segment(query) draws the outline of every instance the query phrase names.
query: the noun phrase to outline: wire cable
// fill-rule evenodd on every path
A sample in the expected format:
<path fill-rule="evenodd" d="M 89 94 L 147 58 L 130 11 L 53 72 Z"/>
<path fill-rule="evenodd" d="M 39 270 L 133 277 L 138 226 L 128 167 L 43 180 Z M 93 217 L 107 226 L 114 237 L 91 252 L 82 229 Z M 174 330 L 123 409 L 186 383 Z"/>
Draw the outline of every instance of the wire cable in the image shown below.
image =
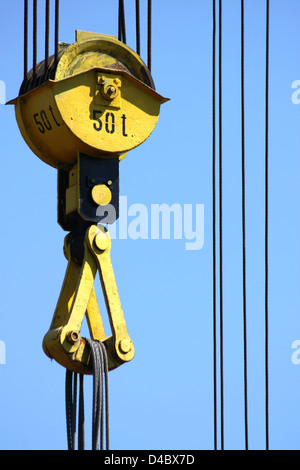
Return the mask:
<path fill-rule="evenodd" d="M 118 23 L 118 37 L 119 41 L 121 41 L 126 44 L 126 28 L 125 13 L 124 0 L 119 0 L 119 4 Z"/>
<path fill-rule="evenodd" d="M 152 0 L 148 0 L 148 26 L 147 33 L 148 37 L 147 46 L 148 68 L 150 72 L 151 71 L 152 61 Z"/>
<path fill-rule="evenodd" d="M 140 54 L 140 1 L 138 0 L 136 0 L 136 51 L 139 56 Z"/>
<path fill-rule="evenodd" d="M 24 0 L 24 80 L 25 80 L 27 76 L 28 64 L 28 0 Z"/>
<path fill-rule="evenodd" d="M 222 0 L 219 0 L 219 275 L 220 315 L 220 392 L 221 424 L 221 450 L 224 450 L 224 379 L 223 350 L 223 225 L 223 191 L 222 158 Z"/>
<path fill-rule="evenodd" d="M 245 450 L 248 450 L 248 396 L 247 373 L 247 332 L 246 289 L 246 215 L 245 192 L 245 79 L 244 68 L 245 64 L 244 49 L 244 0 L 241 0 L 241 142 L 242 164 L 242 235 L 243 269 L 243 330 L 244 352 L 244 418 Z"/>
<path fill-rule="evenodd" d="M 55 0 L 55 41 L 55 63 L 57 66 L 58 61 L 59 47 L 59 0 Z"/>
<path fill-rule="evenodd" d="M 265 415 L 266 437 L 266 450 L 269 450 L 269 344 L 268 331 L 269 327 L 268 325 L 269 321 L 268 304 L 268 223 L 269 201 L 269 177 L 268 173 L 269 159 L 269 15 L 269 0 L 266 0 L 266 55 L 265 96 Z"/>
<path fill-rule="evenodd" d="M 100 438 L 100 449 L 103 450 L 104 446 L 104 427 L 106 427 L 106 450 L 109 450 L 109 409 L 108 386 L 108 364 L 105 346 L 100 341 L 95 341 L 87 340 L 88 344 L 90 345 L 91 351 L 92 364 L 94 373 L 93 386 L 93 397 L 92 442 L 92 450 L 99 450 L 99 436 Z M 105 389 L 103 385 L 103 377 L 105 382 Z M 104 405 L 104 395 L 105 397 L 105 408 Z M 103 419 L 105 414 L 106 420 Z"/>
<path fill-rule="evenodd" d="M 98 341 L 86 340 L 90 346 L 93 371 L 94 375 L 93 382 L 93 401 L 92 448 L 94 450 L 98 450 L 99 446 L 99 435 L 100 437 L 100 449 L 104 449 L 104 410 L 106 417 L 106 450 L 109 450 L 109 409 L 108 386 L 108 364 L 106 350 L 103 344 Z M 105 390 L 103 386 L 103 377 L 105 381 Z M 105 410 L 104 407 L 104 394 L 105 396 Z"/>
<path fill-rule="evenodd" d="M 108 379 L 108 361 L 105 346 L 99 341 L 95 341 L 86 339 L 91 351 L 91 364 L 93 371 L 93 394 L 92 417 L 92 450 L 102 450 L 104 449 L 109 450 L 110 443 L 109 438 L 109 402 Z M 66 414 L 67 434 L 68 450 L 76 450 L 76 424 L 77 402 L 77 388 L 78 374 L 66 369 L 66 390 L 65 394 L 66 402 Z M 78 450 L 85 450 L 85 430 L 84 407 L 84 379 L 82 374 L 80 374 L 79 400 L 78 415 Z M 106 427 L 106 433 L 103 432 Z M 104 404 L 104 396 L 105 398 L 105 407 Z"/>
<path fill-rule="evenodd" d="M 77 398 L 77 374 L 67 369 L 66 372 L 66 389 L 65 387 L 66 393 L 65 395 L 66 399 L 66 412 L 67 434 L 68 450 L 75 450 L 76 442 L 76 410 L 77 402 L 76 404 Z"/>
<path fill-rule="evenodd" d="M 35 79 L 36 74 L 37 60 L 37 0 L 34 0 L 33 5 L 33 76 Z"/>
<path fill-rule="evenodd" d="M 121 0 L 119 0 L 118 17 L 118 40 L 121 41 L 122 41 L 122 30 L 121 13 Z"/>
<path fill-rule="evenodd" d="M 46 0 L 45 9 L 45 74 L 46 72 L 48 67 L 49 57 L 49 16 L 50 4 L 50 0 Z"/>
<path fill-rule="evenodd" d="M 217 450 L 217 330 L 216 307 L 216 0 L 213 0 L 213 18 L 212 51 L 212 138 L 212 195 L 213 229 L 212 227 L 213 235 L 213 357 L 214 395 L 213 403 L 214 409 L 214 450 Z"/>
<path fill-rule="evenodd" d="M 79 410 L 78 437 L 78 450 L 85 450 L 85 430 L 84 409 L 84 375 L 80 373 L 80 379 L 79 400 Z"/>

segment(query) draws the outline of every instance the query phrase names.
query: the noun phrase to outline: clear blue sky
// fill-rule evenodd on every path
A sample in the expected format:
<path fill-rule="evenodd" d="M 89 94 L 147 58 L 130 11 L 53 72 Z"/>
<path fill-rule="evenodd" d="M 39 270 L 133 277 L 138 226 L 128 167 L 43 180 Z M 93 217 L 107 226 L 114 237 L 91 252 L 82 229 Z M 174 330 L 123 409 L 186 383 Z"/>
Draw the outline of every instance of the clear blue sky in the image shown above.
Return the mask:
<path fill-rule="evenodd" d="M 150 209 L 152 204 L 190 204 L 195 214 L 197 204 L 204 204 L 204 246 L 198 250 L 186 250 L 185 239 L 161 239 L 115 239 L 112 246 L 112 259 L 119 292 L 129 332 L 135 344 L 136 355 L 133 361 L 110 373 L 111 449 L 213 449 L 212 238 L 212 182 L 211 86 L 212 0 L 153 1 L 153 44 L 152 71 L 157 91 L 172 100 L 163 105 L 156 130 L 144 144 L 127 155 L 120 167 L 120 194 L 127 197 L 128 207 L 138 203 Z M 27 147 L 19 132 L 12 107 L 0 104 L 0 148 L 1 244 L 0 293 L 1 297 L 0 340 L 6 351 L 5 363 L 0 365 L 0 449 L 66 449 L 64 390 L 65 370 L 42 352 L 42 340 L 49 327 L 67 265 L 62 250 L 65 234 L 56 222 L 56 171 L 39 160 Z M 292 104 L 292 83 L 300 78 L 300 5 L 298 0 L 272 0 L 270 15 L 270 289 L 269 299 L 270 375 L 270 449 L 300 449 L 300 409 L 299 386 L 300 365 L 292 362 L 293 342 L 300 339 L 300 265 L 299 246 L 300 104 Z M 240 85 L 240 1 L 224 0 L 223 78 L 224 238 L 224 331 L 225 449 L 243 449 L 243 382 L 241 216 Z M 246 63 L 247 272 L 248 324 L 249 448 L 264 449 L 264 155 L 264 76 L 265 2 L 261 0 L 245 1 Z M 17 96 L 23 74 L 23 16 L 21 0 L 2 1 L 0 20 L 0 79 L 6 84 L 6 101 Z M 61 1 L 60 41 L 73 43 L 76 29 L 117 35 L 117 1 Z M 134 0 L 126 1 L 127 44 L 135 49 Z M 142 1 L 142 57 L 146 62 L 146 2 Z M 86 409 L 91 407 L 91 380 L 86 380 Z M 44 41 L 41 26 L 38 59 L 43 59 Z M 90 418 L 87 410 L 86 430 L 88 447 Z"/>

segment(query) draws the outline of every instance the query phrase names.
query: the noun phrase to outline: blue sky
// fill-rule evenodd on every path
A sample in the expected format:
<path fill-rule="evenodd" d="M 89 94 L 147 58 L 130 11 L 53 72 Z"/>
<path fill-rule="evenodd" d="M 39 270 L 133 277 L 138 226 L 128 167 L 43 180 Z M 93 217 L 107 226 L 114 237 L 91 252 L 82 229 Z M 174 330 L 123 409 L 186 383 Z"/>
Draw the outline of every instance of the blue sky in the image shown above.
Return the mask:
<path fill-rule="evenodd" d="M 135 345 L 136 357 L 110 374 L 111 449 L 213 449 L 212 240 L 212 175 L 211 86 L 212 0 L 164 1 L 153 0 L 153 28 L 152 73 L 157 91 L 172 100 L 163 105 L 156 129 L 145 143 L 128 154 L 120 165 L 120 194 L 127 198 L 128 207 L 139 203 L 150 211 L 153 204 L 189 204 L 195 217 L 197 205 L 204 205 L 204 246 L 198 250 L 186 250 L 185 239 L 161 239 L 115 239 L 112 245 L 112 262 L 129 333 Z M 12 107 L 0 104 L 1 136 L 0 144 L 1 248 L 0 293 L 1 297 L 0 340 L 5 347 L 5 358 L 0 365 L 0 449 L 65 449 L 67 445 L 65 422 L 64 391 L 65 370 L 45 356 L 42 350 L 42 340 L 49 327 L 67 265 L 62 250 L 65 233 L 56 222 L 56 171 L 38 159 L 27 147 L 19 132 Z M 300 364 L 292 362 L 293 343 L 300 339 L 299 175 L 300 171 L 299 105 L 292 103 L 293 82 L 300 79 L 299 62 L 300 5 L 297 0 L 272 0 L 270 12 L 270 275 L 269 312 L 270 366 L 270 449 L 300 449 L 299 429 L 300 413 L 299 384 Z M 224 0 L 223 5 L 223 77 L 224 331 L 225 449 L 244 449 L 242 301 L 240 89 L 240 1 Z M 264 449 L 264 218 L 264 143 L 265 1 L 245 0 L 246 106 L 247 259 L 248 339 L 249 449 Z M 1 51 L 0 80 L 4 81 L 7 101 L 17 96 L 23 74 L 23 16 L 21 0 L 2 1 L 0 37 Z M 117 35 L 117 2 L 72 1 L 61 0 L 60 40 L 69 43 L 74 41 L 76 29 Z M 127 44 L 135 49 L 134 0 L 126 1 Z M 86 430 L 88 447 L 91 401 L 91 381 L 86 379 Z M 146 62 L 146 2 L 142 2 L 142 57 Z M 44 41 L 42 25 L 39 31 L 38 61 L 43 59 Z M 40 8 L 41 25 L 44 11 Z M 129 224 L 135 218 L 128 215 Z"/>

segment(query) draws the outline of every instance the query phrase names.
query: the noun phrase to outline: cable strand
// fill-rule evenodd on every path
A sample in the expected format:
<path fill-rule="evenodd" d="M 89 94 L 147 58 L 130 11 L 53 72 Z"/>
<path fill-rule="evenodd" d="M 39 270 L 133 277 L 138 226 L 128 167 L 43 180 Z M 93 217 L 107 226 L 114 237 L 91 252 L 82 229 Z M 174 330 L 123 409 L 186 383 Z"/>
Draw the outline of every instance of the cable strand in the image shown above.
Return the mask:
<path fill-rule="evenodd" d="M 28 0 L 24 0 L 24 80 L 25 80 L 27 76 L 28 64 Z"/>
<path fill-rule="evenodd" d="M 244 414 L 245 450 L 248 450 L 248 396 L 247 373 L 247 322 L 246 299 L 246 215 L 245 192 L 245 90 L 244 67 L 245 58 L 244 57 L 244 0 L 241 0 L 241 128 L 242 174 L 242 241 L 243 263 L 243 330 L 244 352 Z"/>
<path fill-rule="evenodd" d="M 33 76 L 35 79 L 36 74 L 37 60 L 37 0 L 34 0 L 33 5 Z"/>
<path fill-rule="evenodd" d="M 136 0 L 136 51 L 139 56 L 140 54 L 140 1 L 138 0 Z"/>
<path fill-rule="evenodd" d="M 269 321 L 268 304 L 268 221 L 269 199 L 269 176 L 268 172 L 269 160 L 269 0 L 266 0 L 266 61 L 265 106 L 265 415 L 266 437 L 266 450 L 269 450 L 269 369 L 269 344 L 268 325 Z"/>
<path fill-rule="evenodd" d="M 55 0 L 55 64 L 59 63 L 58 62 L 59 48 L 59 0 Z"/>
<path fill-rule="evenodd" d="M 50 0 L 46 0 L 45 11 L 45 75 L 48 67 L 49 55 L 49 20 L 50 4 Z"/>
<path fill-rule="evenodd" d="M 147 43 L 147 51 L 148 63 L 148 67 L 149 71 L 151 71 L 152 61 L 152 0 L 148 0 L 148 25 L 147 34 L 148 38 Z"/>
<path fill-rule="evenodd" d="M 221 411 L 221 450 L 224 450 L 224 386 L 223 344 L 223 193 L 222 146 L 222 0 L 219 0 L 219 274 L 220 278 L 219 280 L 220 302 L 220 395 L 221 405 L 220 403 Z"/>
<path fill-rule="evenodd" d="M 119 0 L 119 4 L 118 21 L 118 39 L 124 43 L 126 44 L 126 30 L 125 11 L 124 0 Z"/>
<path fill-rule="evenodd" d="M 84 408 L 84 375 L 80 373 L 80 380 L 79 401 L 79 418 L 78 429 L 78 450 L 85 450 L 85 439 Z"/>
<path fill-rule="evenodd" d="M 213 55 L 212 60 L 212 134 L 213 138 L 212 143 L 212 197 L 213 225 L 212 229 L 213 233 L 213 356 L 214 396 L 213 402 L 214 412 L 214 450 L 217 450 L 217 334 L 216 305 L 216 0 L 213 0 L 213 32 L 212 51 Z"/>

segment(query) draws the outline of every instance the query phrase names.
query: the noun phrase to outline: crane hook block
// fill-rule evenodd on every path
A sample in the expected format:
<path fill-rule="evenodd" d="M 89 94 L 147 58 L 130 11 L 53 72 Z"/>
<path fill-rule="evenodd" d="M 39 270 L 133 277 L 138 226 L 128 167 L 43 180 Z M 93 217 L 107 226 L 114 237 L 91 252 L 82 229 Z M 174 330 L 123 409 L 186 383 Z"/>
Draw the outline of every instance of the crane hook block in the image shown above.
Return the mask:
<path fill-rule="evenodd" d="M 98 158 L 122 158 L 127 152 L 143 143 L 150 135 L 157 123 L 161 104 L 169 100 L 156 93 L 151 74 L 139 56 L 127 46 L 112 36 L 76 31 L 76 42 L 70 45 L 61 43 L 57 63 L 50 57 L 48 70 L 43 62 L 37 65 L 35 75 L 30 71 L 22 84 L 18 97 L 8 103 L 15 105 L 16 119 L 23 138 L 32 151 L 43 161 L 58 169 L 68 170 L 77 163 L 78 152 Z"/>
<path fill-rule="evenodd" d="M 72 238 L 70 234 L 66 236 L 64 250 L 68 263 L 65 277 L 59 298 L 49 330 L 44 337 L 43 348 L 46 355 L 66 368 L 82 374 L 92 374 L 90 355 L 90 349 L 85 338 L 80 335 L 82 322 L 86 314 L 91 339 L 103 342 L 107 351 L 109 371 L 133 359 L 134 355 L 134 346 L 128 334 L 116 284 L 110 257 L 111 241 L 107 229 L 101 225 L 91 225 L 83 235 L 84 255 L 81 261 L 76 260 L 72 252 Z M 107 337 L 104 328 L 94 288 L 94 281 L 98 271 L 107 309 L 112 335 Z"/>

